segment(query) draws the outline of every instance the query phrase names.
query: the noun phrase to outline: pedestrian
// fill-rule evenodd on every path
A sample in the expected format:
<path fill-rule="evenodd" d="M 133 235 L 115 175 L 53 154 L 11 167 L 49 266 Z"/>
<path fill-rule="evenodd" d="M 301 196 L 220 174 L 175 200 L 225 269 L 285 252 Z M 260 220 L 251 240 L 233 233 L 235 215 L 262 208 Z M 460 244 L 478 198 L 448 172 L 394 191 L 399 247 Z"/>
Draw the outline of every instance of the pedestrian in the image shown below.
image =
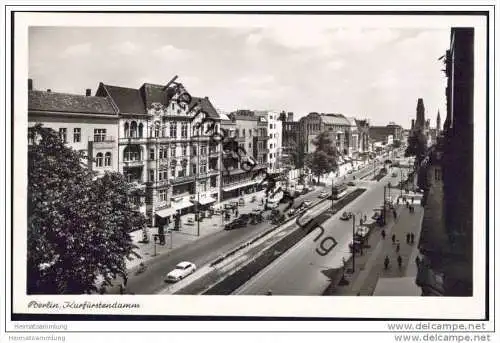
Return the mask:
<path fill-rule="evenodd" d="M 385 241 L 386 233 L 384 229 L 381 231 L 382 240 L 383 238 Z"/>
<path fill-rule="evenodd" d="M 409 203 L 407 199 L 405 202 L 407 208 L 409 208 Z"/>
<path fill-rule="evenodd" d="M 397 253 L 401 252 L 400 251 L 400 243 L 397 243 L 396 250 Z"/>
<path fill-rule="evenodd" d="M 126 274 L 123 276 L 123 283 L 126 288 L 128 282 L 128 278 Z"/>
<path fill-rule="evenodd" d="M 410 244 L 410 233 L 407 233 L 406 236 L 406 243 L 409 244 Z"/>
<path fill-rule="evenodd" d="M 239 213 L 237 209 L 236 208 L 235 215 L 237 218 Z"/>
<path fill-rule="evenodd" d="M 364 220 L 362 221 L 366 222 L 367 221 L 367 217 L 368 216 L 364 215 Z"/>
<path fill-rule="evenodd" d="M 125 288 L 122 283 L 121 285 L 120 283 L 119 290 L 120 294 L 123 295 L 124 293 Z"/>
<path fill-rule="evenodd" d="M 397 211 L 394 209 L 393 211 L 394 219 L 397 219 Z"/>
<path fill-rule="evenodd" d="M 104 286 L 104 282 L 103 285 L 102 283 L 99 289 L 99 294 L 103 295 L 104 294 L 106 293 L 106 287 Z"/>
<path fill-rule="evenodd" d="M 399 269 L 403 268 L 402 267 L 402 259 L 401 255 L 398 255 L 397 261 Z"/>
<path fill-rule="evenodd" d="M 392 234 L 392 243 L 395 244 L 396 239 L 396 235 L 394 234 Z"/>
<path fill-rule="evenodd" d="M 414 197 L 411 197 L 411 202 L 413 205 L 414 201 Z"/>
<path fill-rule="evenodd" d="M 415 261 L 418 268 L 419 266 L 421 261 L 419 256 L 417 255 L 415 259 Z"/>
<path fill-rule="evenodd" d="M 384 269 L 387 270 L 389 266 L 390 261 L 388 256 L 386 256 L 384 260 Z"/>
<path fill-rule="evenodd" d="M 411 244 L 415 244 L 414 243 L 415 236 L 413 232 L 412 234 L 411 232 L 410 237 Z"/>

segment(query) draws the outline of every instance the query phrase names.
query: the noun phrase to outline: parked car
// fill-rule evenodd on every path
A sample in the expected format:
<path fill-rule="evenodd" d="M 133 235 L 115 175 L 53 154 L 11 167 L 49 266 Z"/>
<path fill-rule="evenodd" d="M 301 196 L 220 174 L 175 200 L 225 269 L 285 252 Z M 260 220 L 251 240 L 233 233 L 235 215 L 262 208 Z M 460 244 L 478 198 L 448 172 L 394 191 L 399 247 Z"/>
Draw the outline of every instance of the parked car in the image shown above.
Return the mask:
<path fill-rule="evenodd" d="M 243 197 L 240 197 L 238 201 L 238 205 L 241 206 L 245 205 L 245 201 Z"/>
<path fill-rule="evenodd" d="M 288 211 L 288 215 L 291 216 L 292 216 L 297 213 L 297 208 L 292 208 Z"/>
<path fill-rule="evenodd" d="M 352 174 L 353 172 L 353 170 L 349 170 L 348 173 L 348 174 Z"/>
<path fill-rule="evenodd" d="M 303 202 L 303 205 L 306 207 L 310 207 L 312 203 L 310 202 L 312 201 L 306 200 Z"/>
<path fill-rule="evenodd" d="M 391 176 L 394 177 L 392 178 L 397 177 L 397 173 L 392 173 Z"/>
<path fill-rule="evenodd" d="M 355 186 L 355 183 L 352 181 L 350 181 L 346 184 L 349 186 Z"/>
<path fill-rule="evenodd" d="M 277 209 L 279 206 L 279 202 L 268 202 L 266 205 L 266 209 Z"/>
<path fill-rule="evenodd" d="M 238 218 L 231 222 L 225 225 L 224 230 L 230 230 L 242 228 L 247 226 L 248 221 Z"/>
<path fill-rule="evenodd" d="M 323 191 L 324 192 L 322 192 L 317 196 L 320 198 L 324 198 L 328 197 L 328 193 Z"/>
<path fill-rule="evenodd" d="M 175 282 L 179 281 L 188 276 L 196 271 L 196 265 L 193 263 L 185 261 L 186 262 L 182 262 L 178 263 L 174 270 L 173 270 L 166 275 L 164 279 L 165 282 Z"/>
<path fill-rule="evenodd" d="M 346 221 L 351 219 L 352 215 L 350 212 L 343 212 L 341 217 L 339 218 L 342 220 Z"/>

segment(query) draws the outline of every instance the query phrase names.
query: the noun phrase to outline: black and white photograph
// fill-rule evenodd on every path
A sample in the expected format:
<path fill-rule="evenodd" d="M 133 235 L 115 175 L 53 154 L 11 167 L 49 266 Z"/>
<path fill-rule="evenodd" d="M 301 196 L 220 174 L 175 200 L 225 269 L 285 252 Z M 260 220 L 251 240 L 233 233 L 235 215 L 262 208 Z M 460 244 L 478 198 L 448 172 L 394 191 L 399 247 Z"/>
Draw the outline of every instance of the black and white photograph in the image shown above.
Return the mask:
<path fill-rule="evenodd" d="M 7 275 L 14 313 L 92 315 L 199 316 L 301 318 L 485 319 L 492 275 L 489 209 L 490 120 L 493 95 L 489 89 L 489 12 L 396 14 L 356 13 L 195 13 L 184 12 L 132 13 L 17 13 L 11 19 L 16 32 L 12 47 L 12 223 L 6 242 L 11 279 Z"/>

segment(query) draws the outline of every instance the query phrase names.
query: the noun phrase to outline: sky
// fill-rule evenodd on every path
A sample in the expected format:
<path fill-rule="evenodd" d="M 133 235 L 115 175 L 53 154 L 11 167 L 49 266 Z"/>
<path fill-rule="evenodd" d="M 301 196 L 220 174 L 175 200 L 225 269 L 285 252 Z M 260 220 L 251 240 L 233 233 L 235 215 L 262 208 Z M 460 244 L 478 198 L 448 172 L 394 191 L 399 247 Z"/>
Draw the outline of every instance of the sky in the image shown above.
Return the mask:
<path fill-rule="evenodd" d="M 449 46 L 449 29 L 424 29 L 315 27 L 311 25 L 296 30 L 286 27 L 166 27 L 162 28 L 42 27 L 29 27 L 29 77 L 33 79 L 35 89 L 50 89 L 55 92 L 83 94 L 90 87 L 93 95 L 100 82 L 124 87 L 139 88 L 144 82 L 165 84 L 176 75 L 192 96 L 208 96 L 216 108 L 228 112 L 240 109 L 267 110 L 294 112 L 296 120 L 312 112 L 341 113 L 347 116 L 370 120 L 371 125 L 384 125 L 394 122 L 408 128 L 416 113 L 417 98 L 423 98 L 426 112 L 433 128 L 438 109 L 443 122 L 446 115 L 444 64 L 439 60 Z"/>

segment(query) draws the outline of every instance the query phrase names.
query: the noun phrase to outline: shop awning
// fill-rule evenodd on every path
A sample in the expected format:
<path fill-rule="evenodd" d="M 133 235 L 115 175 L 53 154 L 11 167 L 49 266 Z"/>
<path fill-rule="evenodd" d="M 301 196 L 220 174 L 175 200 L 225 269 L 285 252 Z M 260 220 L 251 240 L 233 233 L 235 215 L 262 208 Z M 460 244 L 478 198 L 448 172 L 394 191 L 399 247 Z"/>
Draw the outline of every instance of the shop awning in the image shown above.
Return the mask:
<path fill-rule="evenodd" d="M 248 186 L 261 182 L 261 180 L 252 180 L 244 183 L 238 184 L 237 184 L 229 186 L 223 188 L 223 191 L 231 191 L 240 188 Z"/>
<path fill-rule="evenodd" d="M 167 208 L 156 211 L 156 215 L 163 218 L 168 217 L 175 214 L 177 209 L 170 207 L 168 208 Z"/>
<path fill-rule="evenodd" d="M 199 202 L 200 205 L 204 205 L 212 203 L 216 201 L 217 200 L 212 197 L 208 196 L 204 196 L 206 197 L 200 197 Z M 197 201 L 196 197 L 195 200 Z"/>
<path fill-rule="evenodd" d="M 171 203 L 173 208 L 177 211 L 178 210 L 182 210 L 182 209 L 190 207 L 194 205 L 193 203 L 186 199 L 182 199 L 182 200 L 177 202 L 173 202 Z"/>

